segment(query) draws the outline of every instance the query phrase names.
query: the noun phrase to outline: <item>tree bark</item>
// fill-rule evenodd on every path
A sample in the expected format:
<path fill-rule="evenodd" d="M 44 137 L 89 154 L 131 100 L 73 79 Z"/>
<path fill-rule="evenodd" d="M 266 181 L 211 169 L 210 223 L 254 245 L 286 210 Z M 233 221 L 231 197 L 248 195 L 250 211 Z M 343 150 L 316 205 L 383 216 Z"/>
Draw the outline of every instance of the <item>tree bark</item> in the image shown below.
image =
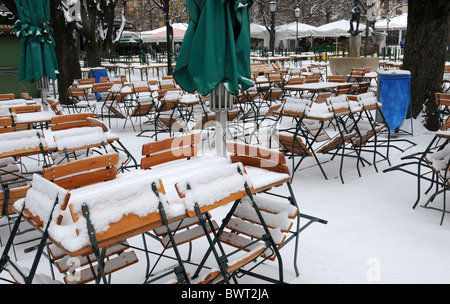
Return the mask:
<path fill-rule="evenodd" d="M 57 59 L 59 72 L 60 74 L 57 83 L 58 83 L 59 101 L 62 104 L 68 104 L 68 92 L 67 90 L 74 80 L 81 78 L 81 69 L 78 57 L 78 53 L 74 38 L 73 37 L 73 29 L 66 23 L 63 11 L 59 8 L 61 0 L 52 0 L 50 2 L 51 16 L 50 23 L 53 30 L 55 45 L 55 52 Z"/>
<path fill-rule="evenodd" d="M 448 21 L 450 10 L 450 1 L 446 0 L 408 0 L 408 25 L 406 37 L 405 39 L 406 43 L 403 62 L 403 69 L 411 71 L 411 92 L 412 114 L 415 119 L 421 112 L 425 105 L 426 118 L 424 124 L 427 129 L 433 131 L 439 129 L 439 121 L 437 111 L 437 106 L 435 100 L 435 93 L 441 91 L 442 80 L 443 78 L 446 54 L 446 47 L 448 31 Z"/>
<path fill-rule="evenodd" d="M 170 1 L 168 0 L 164 0 L 164 12 L 166 28 L 166 38 L 167 44 L 166 48 L 167 52 L 167 72 L 168 76 L 173 74 L 172 61 L 172 52 L 173 32 L 173 28 L 170 23 Z"/>

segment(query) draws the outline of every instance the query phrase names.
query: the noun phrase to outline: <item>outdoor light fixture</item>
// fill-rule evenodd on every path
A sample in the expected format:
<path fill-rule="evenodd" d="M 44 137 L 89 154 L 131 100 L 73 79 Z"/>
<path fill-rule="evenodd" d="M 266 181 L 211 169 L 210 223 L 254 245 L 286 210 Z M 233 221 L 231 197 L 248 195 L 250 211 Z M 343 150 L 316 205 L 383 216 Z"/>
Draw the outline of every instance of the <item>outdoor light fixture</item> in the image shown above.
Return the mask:
<path fill-rule="evenodd" d="M 275 39 L 275 12 L 277 5 L 276 1 L 272 1 L 269 3 L 269 7 L 271 14 L 271 34 L 271 48 L 272 56 L 274 56 L 274 42 L 273 42 Z"/>
<path fill-rule="evenodd" d="M 295 16 L 296 20 L 296 38 L 295 47 L 298 48 L 298 25 L 301 12 L 300 7 L 299 9 L 298 5 L 294 11 Z"/>
<path fill-rule="evenodd" d="M 295 10 L 294 9 L 295 16 L 297 20 L 298 23 L 298 19 L 300 18 L 300 15 L 301 11 L 299 7 L 297 6 Z"/>
<path fill-rule="evenodd" d="M 269 8 L 271 13 L 274 13 L 276 9 L 277 5 L 276 1 L 271 1 L 269 4 Z"/>

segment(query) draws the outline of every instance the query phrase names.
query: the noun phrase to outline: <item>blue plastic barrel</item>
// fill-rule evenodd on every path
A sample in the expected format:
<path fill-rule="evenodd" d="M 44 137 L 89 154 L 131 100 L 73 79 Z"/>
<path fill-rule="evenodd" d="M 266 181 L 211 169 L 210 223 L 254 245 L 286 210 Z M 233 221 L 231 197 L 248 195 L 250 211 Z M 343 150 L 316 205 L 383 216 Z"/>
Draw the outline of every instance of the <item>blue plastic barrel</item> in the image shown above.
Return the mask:
<path fill-rule="evenodd" d="M 403 124 L 408 112 L 411 108 L 411 75 L 409 71 L 399 70 L 395 70 L 393 71 L 381 72 L 379 76 L 378 101 L 382 104 L 381 110 L 385 120 L 391 131 L 398 132 Z"/>
<path fill-rule="evenodd" d="M 92 75 L 95 80 L 95 83 L 99 83 L 100 82 L 100 78 L 104 77 L 108 77 L 108 72 L 106 69 L 102 68 L 93 68 L 92 70 L 91 68 Z M 99 92 L 96 92 L 96 96 L 97 100 L 100 100 L 100 97 Z"/>

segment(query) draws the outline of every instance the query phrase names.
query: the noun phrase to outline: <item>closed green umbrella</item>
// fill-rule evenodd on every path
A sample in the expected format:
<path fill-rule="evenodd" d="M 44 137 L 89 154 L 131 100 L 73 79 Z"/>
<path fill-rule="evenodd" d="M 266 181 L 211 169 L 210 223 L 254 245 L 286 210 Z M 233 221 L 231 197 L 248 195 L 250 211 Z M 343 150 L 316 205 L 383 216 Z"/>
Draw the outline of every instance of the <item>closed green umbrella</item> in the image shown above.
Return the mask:
<path fill-rule="evenodd" d="M 59 73 L 54 49 L 55 43 L 52 35 L 52 31 L 49 25 L 50 13 L 49 0 L 15 0 L 20 20 L 17 21 L 14 27 L 16 34 L 21 40 L 20 56 L 18 78 L 19 81 L 23 79 L 28 82 L 34 83 L 45 75 L 54 80 L 58 77 Z"/>
<path fill-rule="evenodd" d="M 185 0 L 190 16 L 189 25 L 182 44 L 173 75 L 178 84 L 185 90 L 191 93 L 197 91 L 204 96 L 208 95 L 221 81 L 232 95 L 238 94 L 240 87 L 244 90 L 253 85 L 250 69 L 250 23 L 249 10 L 254 0 Z"/>

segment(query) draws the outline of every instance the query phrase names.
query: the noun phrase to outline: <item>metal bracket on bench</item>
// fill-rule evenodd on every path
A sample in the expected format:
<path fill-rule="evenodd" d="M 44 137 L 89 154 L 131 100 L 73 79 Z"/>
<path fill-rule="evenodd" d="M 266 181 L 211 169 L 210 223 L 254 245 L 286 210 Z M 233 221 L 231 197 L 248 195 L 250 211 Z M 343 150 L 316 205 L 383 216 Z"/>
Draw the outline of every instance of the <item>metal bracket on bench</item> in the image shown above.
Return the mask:
<path fill-rule="evenodd" d="M 86 220 L 87 230 L 88 228 L 88 234 L 91 242 L 92 248 L 96 257 L 98 264 L 98 274 L 99 278 L 98 276 L 96 280 L 97 283 L 100 276 L 101 279 L 102 278 L 105 284 L 106 280 L 104 270 L 104 263 L 103 256 L 101 256 L 100 251 L 97 240 L 95 236 L 95 231 L 90 219 L 90 215 L 88 207 L 85 203 L 82 206 L 82 213 Z"/>

